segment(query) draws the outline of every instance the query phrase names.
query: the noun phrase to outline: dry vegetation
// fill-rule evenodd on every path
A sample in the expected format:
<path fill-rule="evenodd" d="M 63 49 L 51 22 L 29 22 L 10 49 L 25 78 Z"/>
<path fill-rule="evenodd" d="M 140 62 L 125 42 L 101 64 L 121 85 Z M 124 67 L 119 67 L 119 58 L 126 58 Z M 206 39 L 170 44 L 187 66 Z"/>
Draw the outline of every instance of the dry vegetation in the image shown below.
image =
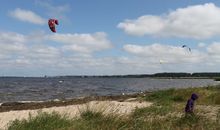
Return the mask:
<path fill-rule="evenodd" d="M 144 107 L 137 108 L 129 112 L 129 114 L 117 114 L 115 111 L 105 114 L 105 108 L 103 112 L 103 107 L 94 111 L 94 107 L 82 110 L 80 113 L 78 118 L 69 117 L 61 115 L 57 113 L 53 113 L 49 114 L 43 112 L 34 117 L 30 116 L 28 119 L 22 120 L 16 120 L 8 124 L 8 129 L 11 130 L 72 130 L 147 130 L 183 130 L 216 130 L 220 129 L 220 86 L 213 87 L 196 88 L 178 89 L 173 89 L 158 91 L 154 92 L 150 94 L 145 94 L 139 95 L 135 98 L 140 102 L 153 102 L 153 105 Z M 199 99 L 196 102 L 195 111 L 195 115 L 190 116 L 186 116 L 184 112 L 185 103 L 192 93 L 196 93 L 199 95 Z M 110 103 L 109 106 L 113 106 Z"/>

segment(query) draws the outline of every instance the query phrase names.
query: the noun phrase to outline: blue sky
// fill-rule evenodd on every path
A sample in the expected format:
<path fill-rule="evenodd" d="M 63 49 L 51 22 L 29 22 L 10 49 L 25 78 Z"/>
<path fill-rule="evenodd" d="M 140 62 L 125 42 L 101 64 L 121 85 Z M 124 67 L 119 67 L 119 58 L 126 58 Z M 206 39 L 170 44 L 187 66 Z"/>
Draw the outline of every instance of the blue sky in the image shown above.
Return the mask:
<path fill-rule="evenodd" d="M 0 66 L 1 68 L 0 75 L 15 76 L 72 75 L 103 75 L 126 74 L 139 74 L 163 72 L 214 72 L 219 71 L 220 59 L 220 3 L 216 0 L 184 0 L 180 1 L 172 0 L 167 1 L 159 0 L 94 0 L 90 1 L 82 0 L 67 0 L 63 1 L 57 0 L 21 0 L 17 1 L 11 0 L 1 0 L 0 13 L 1 18 L 0 25 Z M 57 27 L 57 33 L 53 33 L 48 29 L 47 20 L 50 18 L 57 18 L 60 24 Z M 186 48 L 182 48 L 182 45 L 186 45 L 191 48 L 191 52 Z"/>

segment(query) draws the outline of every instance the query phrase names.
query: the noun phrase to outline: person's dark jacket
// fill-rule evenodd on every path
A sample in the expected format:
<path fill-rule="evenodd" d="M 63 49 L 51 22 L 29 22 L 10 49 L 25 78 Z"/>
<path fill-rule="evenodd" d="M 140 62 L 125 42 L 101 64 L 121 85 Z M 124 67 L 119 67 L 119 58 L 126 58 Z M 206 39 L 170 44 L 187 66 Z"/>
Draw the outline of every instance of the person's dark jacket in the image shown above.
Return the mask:
<path fill-rule="evenodd" d="M 191 96 L 191 97 L 187 102 L 185 109 L 185 112 L 188 113 L 193 113 L 194 107 L 194 101 L 198 98 L 198 94 L 197 96 L 194 92 Z"/>

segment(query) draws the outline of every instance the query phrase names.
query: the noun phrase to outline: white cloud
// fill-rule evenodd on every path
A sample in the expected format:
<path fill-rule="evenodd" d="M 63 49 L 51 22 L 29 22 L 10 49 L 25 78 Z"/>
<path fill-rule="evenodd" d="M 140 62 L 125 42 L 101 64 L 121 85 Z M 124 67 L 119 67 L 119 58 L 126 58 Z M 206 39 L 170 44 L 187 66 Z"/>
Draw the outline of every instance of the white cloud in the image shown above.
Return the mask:
<path fill-rule="evenodd" d="M 101 32 L 96 33 L 92 34 L 61 34 L 47 35 L 43 33 L 37 36 L 33 32 L 29 35 L 25 35 L 11 32 L 5 33 L 7 32 L 0 32 L 0 60 L 1 58 L 0 65 L 2 67 L 7 67 L 11 68 L 22 67 L 34 68 L 43 67 L 50 67 L 58 69 L 59 67 L 63 68 L 65 66 L 75 67 L 76 66 L 83 68 L 88 68 L 92 66 L 96 66 L 97 67 L 106 64 L 106 63 L 99 59 L 92 58 L 92 53 L 106 49 L 112 47 L 111 42 L 107 39 L 107 35 L 105 33 Z M 53 46 L 55 43 L 58 46 Z M 47 43 L 53 43 L 53 45 L 49 44 Z M 77 48 L 70 48 L 75 46 Z M 72 57 L 73 54 L 76 57 Z"/>
<path fill-rule="evenodd" d="M 207 58 L 209 58 L 209 62 L 206 62 L 213 66 L 218 65 L 219 67 L 220 63 L 220 42 L 215 42 L 206 47 L 207 53 L 209 57 Z"/>
<path fill-rule="evenodd" d="M 22 53 L 27 49 L 25 45 L 24 44 L 26 41 L 26 37 L 23 35 L 16 33 L 7 32 L 7 33 L 0 32 L 0 55 L 6 55 L 11 53 L 15 54 L 18 53 Z"/>
<path fill-rule="evenodd" d="M 56 34 L 48 36 L 48 39 L 58 42 L 66 44 L 63 47 L 64 50 L 68 50 L 73 51 L 84 53 L 91 53 L 97 51 L 99 51 L 111 48 L 112 47 L 111 42 L 107 39 L 107 35 L 105 33 L 101 32 L 96 32 L 98 33 L 90 34 Z"/>
<path fill-rule="evenodd" d="M 184 56 L 189 54 L 188 50 L 185 49 L 181 47 L 177 47 L 168 45 L 165 45 L 156 43 L 154 44 L 143 46 L 128 44 L 124 46 L 124 50 L 130 53 L 131 53 L 142 56 L 157 56 L 168 55 L 172 55 L 176 54 Z"/>
<path fill-rule="evenodd" d="M 113 56 L 111 54 L 106 56 L 100 55 L 97 53 L 112 46 L 105 33 L 83 34 L 61 34 L 45 35 L 34 36 L 33 34 L 27 35 L 9 32 L 0 32 L 0 64 L 1 68 L 11 74 L 20 75 L 26 73 L 30 75 L 50 74 L 57 75 L 61 74 L 64 75 L 90 74 L 92 75 L 96 74 L 100 75 L 105 74 L 138 74 L 162 72 L 184 72 L 207 71 L 219 71 L 220 59 L 220 43 L 216 42 L 207 44 L 202 50 L 192 48 L 192 53 L 187 49 L 180 46 L 168 45 L 161 43 L 157 43 L 146 45 L 128 44 L 123 46 L 124 52 L 120 52 L 121 55 Z M 163 61 L 162 64 L 159 62 Z"/>
<path fill-rule="evenodd" d="M 207 52 L 212 55 L 219 55 L 220 58 L 220 42 L 215 42 L 211 44 L 207 47 Z"/>
<path fill-rule="evenodd" d="M 215 36 L 219 36 L 220 34 L 220 29 L 219 31 L 220 25 L 220 8 L 216 6 L 212 3 L 207 3 L 203 5 L 201 5 L 189 6 L 185 8 L 180 8 L 163 15 L 159 16 L 149 15 L 145 15 L 133 20 L 125 20 L 125 21 L 118 24 L 118 28 L 124 29 L 123 30 L 127 33 L 133 35 L 141 36 L 145 35 L 162 36 L 169 36 L 185 38 L 189 38 L 202 39 L 209 38 Z"/>
<path fill-rule="evenodd" d="M 165 25 L 164 25 L 163 21 L 164 20 L 159 17 L 150 15 L 146 15 L 148 16 L 142 16 L 140 17 L 136 20 L 125 20 L 125 22 L 121 23 L 119 23 L 118 27 L 124 29 L 124 30 L 126 33 L 140 36 L 147 34 L 153 34 L 157 33 L 163 29 Z"/>
<path fill-rule="evenodd" d="M 0 32 L 0 43 L 24 43 L 26 40 L 25 36 L 17 33 L 9 32 L 4 32 L 6 33 Z"/>
<path fill-rule="evenodd" d="M 18 8 L 13 11 L 10 11 L 9 14 L 10 16 L 17 19 L 21 21 L 27 22 L 35 24 L 37 24 L 41 25 L 46 24 L 47 20 L 38 15 L 33 12 L 29 10 L 26 10 Z"/>
<path fill-rule="evenodd" d="M 122 60 L 127 62 L 127 64 L 131 64 L 130 66 L 142 68 L 143 71 L 150 68 L 149 72 L 165 72 L 163 71 L 170 72 L 196 72 L 203 71 L 201 72 L 208 71 L 219 71 L 220 59 L 220 43 L 216 42 L 205 45 L 205 50 L 200 50 L 194 49 L 193 48 L 191 54 L 186 48 L 178 47 L 178 46 L 159 44 L 159 43 L 142 46 L 140 45 L 128 44 L 123 47 L 125 51 L 126 52 L 130 54 L 131 56 L 126 58 L 126 60 Z M 161 65 L 160 60 L 164 61 Z M 139 65 L 135 65 L 136 62 Z"/>
<path fill-rule="evenodd" d="M 175 46 L 159 44 L 157 43 L 155 44 L 154 44 L 143 46 L 128 44 L 123 47 L 125 51 L 136 56 L 144 58 L 150 62 L 148 63 L 159 63 L 161 59 L 162 60 L 166 62 L 164 63 L 184 63 L 182 64 L 189 63 L 198 63 L 203 61 L 205 57 L 205 54 L 202 53 L 197 50 L 192 50 L 192 52 L 185 48 Z"/>
<path fill-rule="evenodd" d="M 52 46 L 40 45 L 37 45 L 29 47 L 29 51 L 27 57 L 39 59 L 49 59 L 58 58 L 58 60 L 61 56 L 61 52 L 59 48 L 56 48 Z"/>
<path fill-rule="evenodd" d="M 1 47 L 0 51 L 1 49 L 1 53 L 6 53 L 4 52 L 11 53 L 13 50 L 13 53 L 25 51 L 24 50 L 27 48 L 23 45 L 25 44 L 17 43 L 14 43 L 10 44 L 0 44 L 0 49 Z"/>

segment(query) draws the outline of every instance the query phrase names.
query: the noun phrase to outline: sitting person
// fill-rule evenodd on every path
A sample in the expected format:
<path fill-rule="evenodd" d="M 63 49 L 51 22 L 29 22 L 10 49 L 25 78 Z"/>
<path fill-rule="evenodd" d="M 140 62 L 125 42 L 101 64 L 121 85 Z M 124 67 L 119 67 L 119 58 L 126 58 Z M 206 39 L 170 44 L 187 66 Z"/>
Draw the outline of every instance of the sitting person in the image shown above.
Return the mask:
<path fill-rule="evenodd" d="M 191 95 L 191 97 L 187 102 L 185 109 L 185 113 L 188 114 L 194 114 L 194 111 L 193 113 L 194 109 L 194 102 L 197 98 L 198 100 L 198 95 L 194 93 Z"/>

